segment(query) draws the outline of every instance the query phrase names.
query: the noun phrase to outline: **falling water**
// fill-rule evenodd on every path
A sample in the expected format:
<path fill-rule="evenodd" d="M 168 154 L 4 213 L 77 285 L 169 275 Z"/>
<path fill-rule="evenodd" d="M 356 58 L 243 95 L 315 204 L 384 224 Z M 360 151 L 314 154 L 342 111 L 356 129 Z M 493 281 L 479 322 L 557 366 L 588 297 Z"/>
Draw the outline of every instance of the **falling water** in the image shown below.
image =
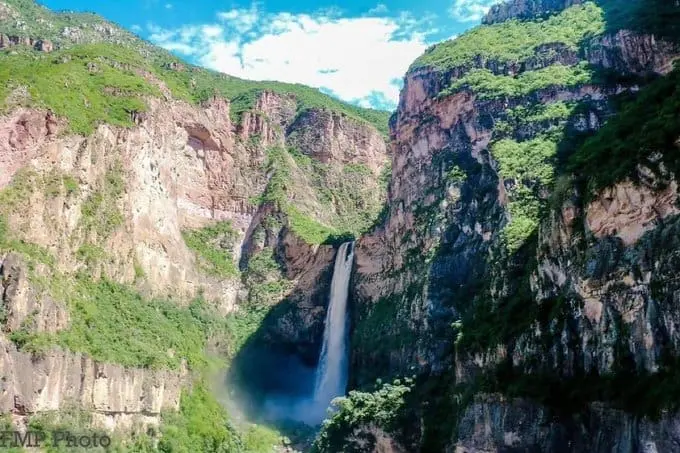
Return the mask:
<path fill-rule="evenodd" d="M 347 306 L 348 292 L 354 253 L 354 242 L 348 242 L 341 245 L 337 253 L 331 285 L 330 300 L 326 317 L 322 349 L 317 372 L 314 399 L 315 411 L 321 420 L 332 398 L 345 394 L 348 374 L 348 337 Z"/>

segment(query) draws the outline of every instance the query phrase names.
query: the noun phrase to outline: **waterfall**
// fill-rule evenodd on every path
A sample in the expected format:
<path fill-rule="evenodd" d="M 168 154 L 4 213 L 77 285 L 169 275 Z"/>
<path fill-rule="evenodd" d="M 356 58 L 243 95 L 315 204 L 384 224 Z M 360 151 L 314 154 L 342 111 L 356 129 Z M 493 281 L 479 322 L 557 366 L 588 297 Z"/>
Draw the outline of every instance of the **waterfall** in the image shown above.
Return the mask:
<path fill-rule="evenodd" d="M 354 242 L 348 242 L 342 244 L 337 253 L 331 285 L 330 299 L 326 317 L 322 348 L 316 376 L 314 395 L 314 404 L 316 414 L 320 420 L 324 418 L 326 409 L 333 398 L 344 395 L 346 388 L 348 376 L 348 331 L 347 304 L 349 285 L 354 255 Z"/>

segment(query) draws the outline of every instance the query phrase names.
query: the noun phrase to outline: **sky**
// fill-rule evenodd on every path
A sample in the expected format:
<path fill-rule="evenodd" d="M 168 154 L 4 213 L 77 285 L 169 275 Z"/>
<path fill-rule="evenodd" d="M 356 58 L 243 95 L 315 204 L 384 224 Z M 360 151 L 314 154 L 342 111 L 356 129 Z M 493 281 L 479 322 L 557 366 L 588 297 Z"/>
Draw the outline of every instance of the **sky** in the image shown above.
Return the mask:
<path fill-rule="evenodd" d="M 355 105 L 390 110 L 395 108 L 404 75 L 410 64 L 432 44 L 453 38 L 480 22 L 482 16 L 496 0 L 343 0 L 270 0 L 266 1 L 240 0 L 40 0 L 50 9 L 96 12 L 192 63 L 250 80 L 273 80 L 310 85 Z"/>

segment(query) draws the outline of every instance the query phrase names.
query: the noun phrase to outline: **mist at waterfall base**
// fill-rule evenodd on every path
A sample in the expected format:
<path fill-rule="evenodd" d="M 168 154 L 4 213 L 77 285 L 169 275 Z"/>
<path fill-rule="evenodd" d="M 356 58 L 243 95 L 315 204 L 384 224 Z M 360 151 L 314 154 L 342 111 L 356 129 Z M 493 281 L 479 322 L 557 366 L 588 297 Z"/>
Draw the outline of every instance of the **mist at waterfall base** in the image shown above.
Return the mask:
<path fill-rule="evenodd" d="M 346 389 L 348 376 L 348 327 L 347 304 L 349 285 L 354 254 L 354 242 L 348 242 L 341 245 L 337 253 L 331 284 L 328 309 L 325 320 L 322 347 L 317 368 L 313 368 L 304 364 L 300 358 L 293 355 L 283 355 L 265 351 L 258 352 L 258 363 L 266 365 L 257 370 L 253 369 L 248 373 L 249 379 L 267 383 L 258 387 L 263 389 L 262 399 L 257 411 L 262 421 L 277 421 L 288 420 L 314 426 L 320 424 L 328 415 L 328 409 L 332 400 L 336 397 L 344 395 Z"/>

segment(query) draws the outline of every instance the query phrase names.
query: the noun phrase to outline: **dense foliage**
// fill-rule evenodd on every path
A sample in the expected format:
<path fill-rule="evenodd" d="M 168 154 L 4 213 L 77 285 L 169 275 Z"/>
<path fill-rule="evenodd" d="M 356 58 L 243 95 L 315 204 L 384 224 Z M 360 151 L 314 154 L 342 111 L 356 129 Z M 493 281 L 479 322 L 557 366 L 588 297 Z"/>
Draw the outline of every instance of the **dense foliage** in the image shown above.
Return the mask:
<path fill-rule="evenodd" d="M 186 64 L 165 50 L 147 43 L 133 34 L 94 14 L 69 12 L 55 13 L 31 0 L 5 0 L 9 9 L 7 19 L 0 19 L 0 33 L 12 36 L 49 40 L 62 50 L 47 56 L 24 50 L 1 63 L 3 67 L 16 64 L 19 69 L 11 78 L 0 71 L 0 81 L 15 85 L 19 83 L 27 84 L 30 92 L 49 107 L 75 121 L 71 126 L 76 132 L 87 132 L 98 121 L 127 124 L 125 110 L 139 111 L 143 106 L 137 97 L 150 87 L 145 75 L 149 74 L 163 81 L 177 97 L 194 102 L 201 102 L 217 94 L 232 101 L 232 114 L 237 121 L 242 112 L 252 108 L 259 93 L 266 90 L 294 97 L 300 111 L 316 108 L 330 109 L 359 121 L 370 123 L 386 135 L 389 113 L 352 106 L 304 85 L 273 82 L 251 82 Z M 108 60 L 98 79 L 86 78 L 90 63 L 98 64 Z M 74 85 L 65 86 L 62 74 L 67 71 L 75 71 Z M 33 74 L 47 75 L 42 81 L 29 74 L 30 67 L 40 71 Z M 78 112 L 76 108 L 88 103 L 93 106 L 92 111 Z M 4 98 L 2 87 L 8 86 L 3 82 L 0 86 L 0 98 Z M 52 94 L 44 90 L 46 86 L 52 86 Z M 71 59 L 75 60 L 73 66 L 67 63 Z M 75 99 L 67 99 L 71 93 Z M 152 88 L 155 95 L 159 92 Z"/>
<path fill-rule="evenodd" d="M 389 433 L 395 428 L 394 424 L 397 420 L 405 403 L 405 395 L 413 389 L 413 379 L 407 378 L 402 381 L 397 379 L 391 384 L 387 383 L 383 384 L 373 392 L 350 391 L 347 397 L 336 398 L 332 404 L 335 410 L 331 417 L 325 421 L 315 441 L 312 451 L 319 453 L 330 453 L 341 451 L 348 453 L 373 450 L 365 447 L 376 441 L 373 433 L 360 431 L 370 426 L 377 430 Z"/>
<path fill-rule="evenodd" d="M 162 367 L 177 368 L 183 360 L 193 369 L 200 369 L 206 365 L 205 347 L 208 336 L 213 334 L 219 322 L 216 318 L 209 317 L 203 301 L 198 300 L 190 308 L 179 308 L 174 302 L 146 299 L 133 290 L 123 285 L 104 280 L 95 281 L 82 273 L 74 277 L 58 275 L 48 279 L 35 276 L 34 280 L 45 288 L 50 297 L 66 304 L 69 310 L 70 320 L 68 328 L 55 334 L 36 333 L 32 330 L 31 319 L 24 323 L 24 329 L 11 333 L 11 339 L 21 348 L 40 354 L 53 345 L 60 345 L 69 350 L 86 353 L 96 360 L 124 365 L 155 368 Z"/>
<path fill-rule="evenodd" d="M 130 114 L 145 110 L 144 96 L 161 94 L 156 79 L 164 82 L 176 97 L 192 102 L 203 102 L 216 94 L 232 101 L 232 116 L 237 122 L 243 112 L 253 108 L 255 101 L 261 92 L 265 90 L 293 97 L 300 112 L 310 109 L 329 109 L 359 121 L 371 124 L 387 136 L 388 112 L 371 110 L 347 104 L 308 86 L 268 81 L 256 82 L 245 80 L 186 64 L 163 49 L 154 46 L 96 15 L 87 13 L 55 13 L 39 5 L 34 0 L 6 0 L 10 12 L 6 20 L 0 19 L 0 33 L 12 36 L 49 40 L 62 50 L 46 55 L 26 49 L 0 54 L 0 99 L 6 99 L 13 89 L 24 86 L 30 94 L 30 99 L 23 97 L 9 101 L 20 103 L 32 103 L 50 108 L 58 114 L 68 118 L 72 131 L 87 134 L 101 121 L 117 125 L 130 125 Z"/>
<path fill-rule="evenodd" d="M 158 451 L 164 453 L 232 453 L 244 451 L 237 431 L 231 425 L 226 411 L 205 385 L 198 383 L 189 391 L 185 391 L 181 398 L 179 413 L 165 413 L 161 429 L 162 435 L 158 447 Z"/>
<path fill-rule="evenodd" d="M 558 64 L 534 71 L 523 72 L 516 76 L 494 75 L 491 71 L 484 69 L 474 69 L 461 78 L 456 80 L 438 95 L 444 97 L 455 93 L 463 88 L 468 88 L 477 94 L 479 99 L 494 99 L 508 97 L 522 97 L 539 90 L 551 87 L 570 87 L 589 83 L 593 78 L 593 71 L 584 63 L 574 66 L 566 66 Z"/>
<path fill-rule="evenodd" d="M 629 1 L 611 0 L 596 0 L 604 12 L 607 31 L 613 32 L 623 29 L 644 33 L 651 34 L 659 38 L 677 41 L 680 37 L 680 6 L 677 2 L 665 0 L 633 0 Z"/>
<path fill-rule="evenodd" d="M 163 412 L 159 428 L 150 427 L 142 432 L 141 426 L 133 426 L 132 430 L 124 435 L 86 428 L 92 425 L 91 413 L 75 409 L 69 409 L 32 415 L 28 421 L 29 429 L 44 434 L 43 450 L 47 453 L 84 453 L 89 451 L 97 453 L 111 452 L 120 453 L 271 453 L 274 446 L 281 443 L 281 437 L 277 432 L 257 425 L 250 425 L 239 430 L 233 423 L 229 414 L 215 397 L 205 382 L 198 380 L 191 388 L 184 391 L 181 396 L 179 412 Z M 69 447 L 66 442 L 54 443 L 52 433 L 56 431 L 65 431 L 78 435 L 100 438 L 106 434 L 112 441 L 109 448 L 96 447 Z M 9 452 L 18 452 L 24 450 L 10 448 Z"/>
<path fill-rule="evenodd" d="M 521 62 L 534 55 L 537 49 L 542 45 L 560 43 L 573 50 L 577 50 L 580 43 L 586 38 L 603 32 L 605 26 L 602 10 L 591 1 L 581 5 L 574 6 L 544 20 L 528 21 L 512 20 L 497 24 L 477 27 L 452 40 L 438 44 L 430 48 L 412 64 L 410 71 L 423 67 L 433 67 L 440 70 L 466 66 L 477 57 L 500 62 Z"/>

